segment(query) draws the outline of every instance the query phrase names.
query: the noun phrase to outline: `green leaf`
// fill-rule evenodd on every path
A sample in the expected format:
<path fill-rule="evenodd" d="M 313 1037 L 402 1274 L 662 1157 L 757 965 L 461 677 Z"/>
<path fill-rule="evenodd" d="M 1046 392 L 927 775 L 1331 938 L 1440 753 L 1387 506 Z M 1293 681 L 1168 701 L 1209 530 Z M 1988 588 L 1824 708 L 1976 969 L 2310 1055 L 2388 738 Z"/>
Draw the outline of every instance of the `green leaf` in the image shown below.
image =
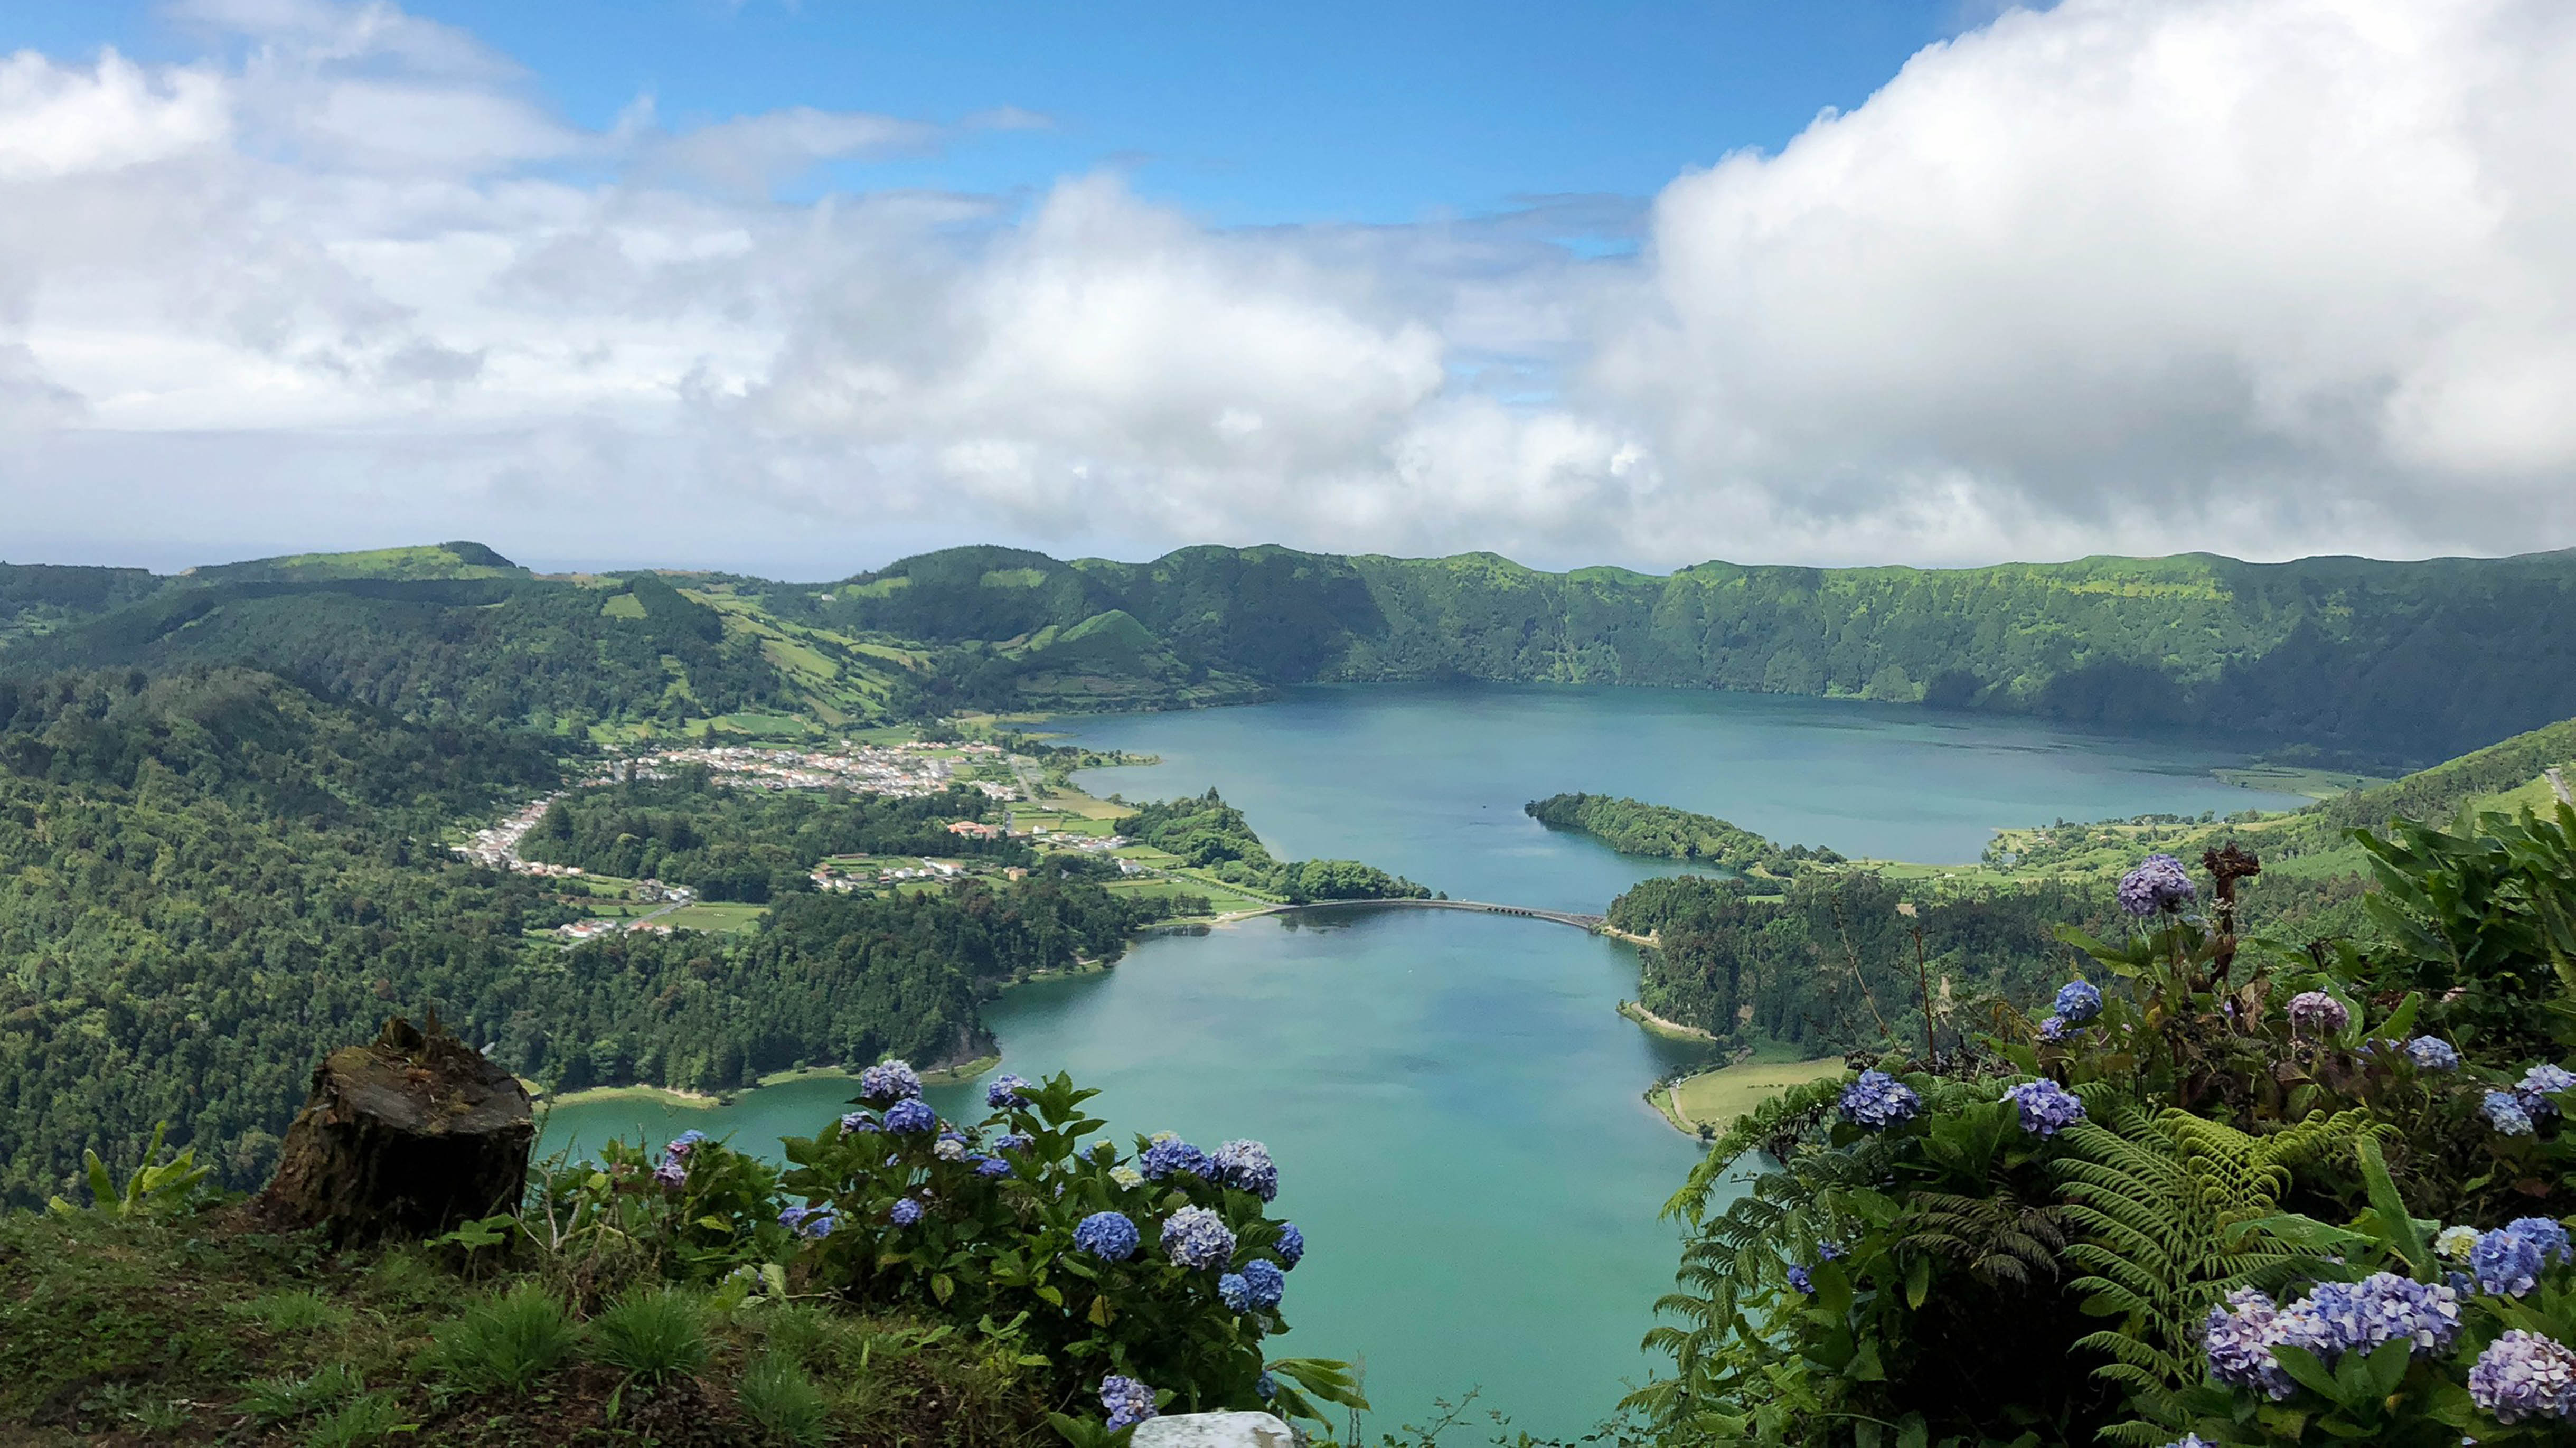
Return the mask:
<path fill-rule="evenodd" d="M 2429 1278 L 2434 1269 L 2434 1259 L 2421 1225 L 2406 1209 L 2387 1168 L 2377 1138 L 2364 1134 L 2357 1145 L 2368 1193 L 2381 1230 L 2390 1247 L 2405 1259 L 2419 1279 Z"/>
<path fill-rule="evenodd" d="M 1917 1310 L 1921 1309 L 1928 1296 L 1931 1279 L 1931 1262 L 1928 1254 L 1917 1253 L 1907 1269 L 1906 1292 L 1908 1307 Z"/>
<path fill-rule="evenodd" d="M 2400 1338 L 2383 1344 L 2367 1356 L 2366 1377 L 2373 1398 L 2384 1399 L 2394 1392 L 2405 1376 L 2410 1360 L 2413 1344 L 2411 1339 Z"/>
<path fill-rule="evenodd" d="M 2283 1344 L 2272 1348 L 2274 1358 L 2294 1381 L 2332 1399 L 2341 1400 L 2334 1374 L 2311 1352 L 2295 1345 Z"/>

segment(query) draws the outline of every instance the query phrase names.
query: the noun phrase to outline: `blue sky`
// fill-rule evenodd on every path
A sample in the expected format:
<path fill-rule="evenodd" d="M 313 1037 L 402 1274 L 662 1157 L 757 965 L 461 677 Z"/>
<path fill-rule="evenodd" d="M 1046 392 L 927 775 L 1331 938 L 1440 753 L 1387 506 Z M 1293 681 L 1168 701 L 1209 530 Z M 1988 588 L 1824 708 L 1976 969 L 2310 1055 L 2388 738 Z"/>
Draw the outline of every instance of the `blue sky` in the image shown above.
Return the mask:
<path fill-rule="evenodd" d="M 943 543 L 987 541 L 1132 558 L 1199 541 L 1420 554 L 1490 549 L 1534 564 L 1967 563 L 2109 554 L 2502 553 L 2576 541 L 2576 8 L 2561 0 L 1802 0 L 1610 3 L 1002 4 L 979 0 L 158 0 L 0 8 L 0 544 L 16 560 L 184 563 L 460 536 L 551 567 L 675 563 L 828 578 Z"/>
<path fill-rule="evenodd" d="M 1681 172 L 1745 146 L 1777 149 L 1825 107 L 1857 106 L 1921 47 L 1952 32 L 1962 18 L 1959 0 L 1831 0 L 1827 3 L 1667 0 L 1638 3 L 1199 3 L 1129 0 L 1077 5 L 959 0 L 743 0 L 421 0 L 405 9 L 465 30 L 527 68 L 532 90 L 575 123 L 603 129 L 642 94 L 667 124 L 719 120 L 797 105 L 951 123 L 1009 108 L 1047 118 L 1046 129 L 986 131 L 917 159 L 836 163 L 797 189 L 915 187 L 994 193 L 1035 192 L 1063 175 L 1109 165 L 1128 172 L 1136 189 L 1222 227 L 1340 220 L 1384 224 L 1509 210 L 1531 197 L 1602 193 L 1644 200 Z M 152 4 L 21 5 L 0 27 L 0 43 L 74 55 L 110 43 L 139 58 L 186 59 L 204 50 L 203 32 Z"/>

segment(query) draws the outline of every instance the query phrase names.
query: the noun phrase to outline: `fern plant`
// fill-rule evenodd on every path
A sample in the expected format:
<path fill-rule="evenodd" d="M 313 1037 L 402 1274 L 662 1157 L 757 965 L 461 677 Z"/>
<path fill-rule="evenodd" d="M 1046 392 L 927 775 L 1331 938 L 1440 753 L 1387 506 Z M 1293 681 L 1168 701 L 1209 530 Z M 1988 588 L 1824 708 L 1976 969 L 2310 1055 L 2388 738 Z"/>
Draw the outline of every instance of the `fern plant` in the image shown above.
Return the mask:
<path fill-rule="evenodd" d="M 2118 1319 L 2118 1326 L 2088 1335 L 2076 1343 L 2110 1359 L 2097 1373 L 2130 1393 L 2134 1402 L 2152 1406 L 2201 1376 L 2200 1341 L 2208 1311 L 2239 1286 L 2275 1286 L 2308 1259 L 2268 1230 L 2298 1166 L 2353 1154 L 2362 1137 L 2387 1131 L 2359 1110 L 2314 1116 L 2273 1136 L 2257 1137 L 2177 1109 L 2150 1112 L 2097 1087 L 2084 1091 L 2091 1119 L 2064 1131 L 2067 1154 L 2054 1163 L 2066 1202 L 2066 1218 L 2079 1234 L 2064 1256 L 2087 1273 L 2070 1285 L 2088 1296 L 2087 1311 Z M 2153 1442 L 2157 1429 L 2134 1421 L 2107 1431 L 2122 1441 Z"/>

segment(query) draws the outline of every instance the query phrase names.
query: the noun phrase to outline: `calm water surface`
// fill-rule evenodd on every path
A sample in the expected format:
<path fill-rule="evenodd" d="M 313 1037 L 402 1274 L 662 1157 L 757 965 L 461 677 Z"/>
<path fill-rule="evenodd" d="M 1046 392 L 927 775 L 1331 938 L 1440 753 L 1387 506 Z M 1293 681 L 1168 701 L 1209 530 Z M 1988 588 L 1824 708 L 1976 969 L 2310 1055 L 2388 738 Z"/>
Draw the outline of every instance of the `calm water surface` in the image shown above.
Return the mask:
<path fill-rule="evenodd" d="M 1369 1393 L 1390 1428 L 1470 1389 L 1532 1431 L 1572 1435 L 1598 1419 L 1648 1363 L 1636 1348 L 1654 1297 L 1669 1289 L 1678 1238 L 1655 1211 L 1698 1154 L 1639 1099 L 1645 1085 L 1691 1057 L 1615 1016 L 1637 985 L 1633 951 L 1562 926 L 1494 916 L 1349 908 L 1143 941 L 1108 975 L 1018 987 L 986 1011 L 1015 1072 L 1073 1071 L 1121 1132 L 1171 1128 L 1205 1144 L 1236 1135 L 1265 1139 L 1284 1168 L 1278 1209 L 1306 1230 L 1311 1254 L 1291 1278 L 1284 1353 L 1366 1358 Z M 1888 706 L 1678 691 L 1400 686 L 1311 690 L 1251 708 L 1073 721 L 1072 738 L 1162 756 L 1159 765 L 1092 772 L 1085 787 L 1142 798 L 1219 788 L 1283 855 L 1363 858 L 1460 897 L 1592 912 L 1657 866 L 1545 831 L 1520 813 L 1523 801 L 1565 789 L 1625 794 L 1719 814 L 1766 835 L 1880 857 L 1972 861 L 1996 825 L 2293 803 L 2219 784 L 2207 771 L 2231 758 L 2185 742 L 2126 739 Z M 770 1088 L 713 1111 L 602 1101 L 556 1112 L 545 1148 L 641 1130 L 657 1139 L 693 1125 L 760 1148 L 842 1111 L 848 1083 L 823 1079 Z M 941 1110 L 981 1115 L 978 1087 L 934 1090 Z"/>

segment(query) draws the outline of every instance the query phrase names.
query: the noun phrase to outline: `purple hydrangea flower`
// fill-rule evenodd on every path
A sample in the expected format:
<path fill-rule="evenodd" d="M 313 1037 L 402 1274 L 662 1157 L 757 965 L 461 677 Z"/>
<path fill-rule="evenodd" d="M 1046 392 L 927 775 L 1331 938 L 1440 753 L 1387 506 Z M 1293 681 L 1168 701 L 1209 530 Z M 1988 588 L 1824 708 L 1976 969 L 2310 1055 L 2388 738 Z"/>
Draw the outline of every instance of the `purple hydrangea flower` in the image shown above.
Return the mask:
<path fill-rule="evenodd" d="M 2479 1357 L 2468 1374 L 2468 1389 L 2474 1403 L 2506 1425 L 2536 1416 L 2567 1418 L 2576 1413 L 2576 1354 L 2551 1338 L 2519 1328 L 2503 1332 Z"/>
<path fill-rule="evenodd" d="M 2294 1030 L 2316 1035 L 2330 1035 L 2342 1030 L 2349 1023 L 2349 1009 L 2329 993 L 2319 990 L 2311 990 L 2294 995 L 2287 1004 L 2287 1012 Z"/>
<path fill-rule="evenodd" d="M 2183 1437 L 2168 1444 L 2163 1448 L 2217 1448 L 2195 1434 L 2187 1434 Z"/>
<path fill-rule="evenodd" d="M 2123 877 L 2117 888 L 2118 902 L 2127 913 L 2141 918 L 2179 911 L 2196 898 L 2196 889 L 2181 861 L 2168 854 L 2151 854 Z"/>
<path fill-rule="evenodd" d="M 685 1157 L 696 1145 L 707 1140 L 707 1135 L 703 1131 L 692 1129 L 681 1133 L 666 1145 L 666 1155 L 676 1157 Z"/>
<path fill-rule="evenodd" d="M 2064 1040 L 2072 1029 L 2063 1016 L 2053 1014 L 2044 1018 L 2037 1029 L 2038 1039 L 2045 1042 L 2059 1042 Z"/>
<path fill-rule="evenodd" d="M 2576 1260 L 2576 1245 L 2572 1245 L 2567 1229 L 2558 1221 L 2542 1217 L 2525 1217 L 2509 1222 L 2503 1230 L 2526 1239 L 2538 1247 L 2544 1264 L 2561 1265 Z"/>
<path fill-rule="evenodd" d="M 860 1075 L 860 1096 L 867 1102 L 881 1106 L 902 1100 L 919 1099 L 922 1089 L 918 1075 L 907 1062 L 892 1060 L 864 1068 Z"/>
<path fill-rule="evenodd" d="M 1814 1291 L 1811 1276 L 1808 1269 L 1802 1265 L 1792 1265 L 1786 1271 L 1785 1276 L 1789 1285 L 1803 1295 L 1812 1295 Z"/>
<path fill-rule="evenodd" d="M 1283 1222 L 1276 1243 L 1275 1249 L 1284 1267 L 1293 1270 L 1302 1258 L 1305 1248 L 1305 1241 L 1299 1228 L 1292 1222 Z"/>
<path fill-rule="evenodd" d="M 1164 1223 L 1161 1234 L 1161 1245 L 1165 1255 L 1178 1265 L 1189 1268 L 1222 1268 L 1230 1261 L 1235 1249 L 1235 1236 L 1218 1214 L 1206 1208 L 1187 1206 L 1176 1211 Z"/>
<path fill-rule="evenodd" d="M 879 1132 L 881 1128 L 876 1120 L 866 1112 L 854 1111 L 844 1114 L 839 1120 L 840 1129 L 845 1135 L 872 1133 Z"/>
<path fill-rule="evenodd" d="M 2535 1124 L 2520 1098 L 2512 1092 L 2490 1091 L 2485 1094 L 2481 1113 L 2497 1133 L 2508 1136 L 2529 1136 L 2535 1133 Z"/>
<path fill-rule="evenodd" d="M 1265 1202 L 1274 1200 L 1278 1189 L 1278 1171 L 1264 1145 L 1255 1140 L 1233 1140 L 1224 1143 L 1209 1156 L 1209 1161 L 1219 1179 L 1227 1186 L 1253 1193 Z"/>
<path fill-rule="evenodd" d="M 2079 1026 L 2089 1022 L 2098 1016 L 2103 1007 L 2103 997 L 2098 988 L 2081 978 L 2065 983 L 2056 994 L 2053 1005 L 2053 1013 L 2066 1024 Z"/>
<path fill-rule="evenodd" d="M 1108 1415 L 1106 1426 L 1113 1432 L 1157 1416 L 1153 1389 L 1133 1378 L 1113 1374 L 1104 1378 L 1100 1392 L 1100 1400 Z"/>
<path fill-rule="evenodd" d="M 1032 1084 L 1016 1074 L 1004 1074 L 993 1079 L 987 1084 L 986 1098 L 988 1107 L 998 1110 L 1026 1108 L 1030 1103 L 1024 1093 Z"/>
<path fill-rule="evenodd" d="M 1119 1212 L 1105 1211 L 1088 1215 L 1077 1226 L 1073 1235 L 1073 1244 L 1076 1249 L 1108 1261 L 1124 1261 L 1136 1254 L 1140 1244 L 1140 1233 L 1132 1220 Z"/>
<path fill-rule="evenodd" d="M 677 1157 L 666 1157 L 652 1173 L 654 1180 L 665 1187 L 681 1187 L 686 1183 L 686 1164 L 684 1159 Z"/>
<path fill-rule="evenodd" d="M 1841 1094 L 1838 1107 L 1844 1118 L 1870 1130 L 1882 1130 L 1910 1119 L 1920 1113 L 1922 1103 L 1918 1093 L 1883 1071 L 1863 1071 Z"/>
<path fill-rule="evenodd" d="M 2482 1233 L 2470 1254 L 2470 1267 L 2480 1291 L 2491 1294 L 2519 1297 L 2532 1291 L 2545 1264 L 2543 1246 L 2528 1236 L 2506 1229 Z"/>
<path fill-rule="evenodd" d="M 2332 1333 L 2337 1351 L 2367 1351 L 2390 1341 L 2410 1340 L 2415 1357 L 2449 1348 L 2461 1328 L 2457 1293 L 2448 1285 L 2419 1283 L 2392 1273 L 2379 1272 L 2357 1283 L 2319 1283 L 2308 1299 Z"/>
<path fill-rule="evenodd" d="M 2550 1097 L 2576 1088 L 2576 1075 L 2552 1063 L 2543 1063 L 2531 1066 L 2513 1091 L 2527 1114 L 2534 1119 L 2557 1114 L 2557 1107 Z"/>
<path fill-rule="evenodd" d="M 920 1202 L 910 1197 L 896 1199 L 889 1209 L 889 1219 L 894 1226 L 907 1227 L 919 1222 L 924 1210 Z"/>
<path fill-rule="evenodd" d="M 2417 1069 L 2427 1071 L 2450 1071 L 2458 1068 L 2461 1059 L 2457 1050 L 2452 1044 L 2439 1038 L 2425 1035 L 2413 1038 L 2405 1044 L 2404 1052 Z"/>
<path fill-rule="evenodd" d="M 2269 1297 L 2253 1289 L 2241 1289 L 2229 1295 L 2227 1307 L 2210 1309 L 2205 1322 L 2204 1351 L 2210 1377 L 2216 1382 L 2257 1392 L 2275 1401 L 2287 1400 L 2296 1386 L 2271 1353 L 2271 1330 L 2278 1312 Z"/>
<path fill-rule="evenodd" d="M 1175 1136 L 1163 1136 L 1152 1140 L 1137 1159 L 1138 1170 L 1149 1180 L 1163 1180 L 1177 1172 L 1186 1172 L 1206 1178 L 1213 1177 L 1214 1171 L 1206 1154 L 1194 1145 Z"/>
<path fill-rule="evenodd" d="M 1240 1275 L 1247 1284 L 1251 1304 L 1255 1309 L 1268 1310 L 1278 1307 L 1284 1295 L 1285 1273 L 1280 1267 L 1266 1259 L 1255 1259 L 1244 1266 Z"/>
<path fill-rule="evenodd" d="M 2023 1131 L 2051 1138 L 2062 1128 L 2084 1120 L 2085 1114 L 2082 1101 L 2053 1081 L 2042 1079 L 2012 1087 L 2000 1098 L 2017 1106 Z"/>
<path fill-rule="evenodd" d="M 899 1100 L 885 1112 L 884 1125 L 888 1131 L 906 1134 L 919 1134 L 931 1132 L 938 1127 L 937 1114 L 928 1104 L 916 1098 Z"/>

